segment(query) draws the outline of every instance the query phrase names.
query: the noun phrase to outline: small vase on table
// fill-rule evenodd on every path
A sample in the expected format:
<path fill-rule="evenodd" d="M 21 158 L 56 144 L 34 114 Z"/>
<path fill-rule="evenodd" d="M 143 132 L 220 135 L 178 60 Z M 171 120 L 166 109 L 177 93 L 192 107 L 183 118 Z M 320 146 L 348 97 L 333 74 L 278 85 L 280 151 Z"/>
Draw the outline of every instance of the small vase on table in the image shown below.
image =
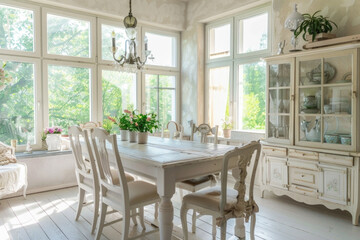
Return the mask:
<path fill-rule="evenodd" d="M 129 131 L 129 142 L 136 142 L 137 140 L 137 132 L 135 131 Z"/>
<path fill-rule="evenodd" d="M 120 129 L 121 141 L 127 141 L 128 139 L 129 134 L 129 130 L 126 130 Z"/>
<path fill-rule="evenodd" d="M 138 144 L 146 144 L 148 141 L 148 132 L 138 132 Z"/>

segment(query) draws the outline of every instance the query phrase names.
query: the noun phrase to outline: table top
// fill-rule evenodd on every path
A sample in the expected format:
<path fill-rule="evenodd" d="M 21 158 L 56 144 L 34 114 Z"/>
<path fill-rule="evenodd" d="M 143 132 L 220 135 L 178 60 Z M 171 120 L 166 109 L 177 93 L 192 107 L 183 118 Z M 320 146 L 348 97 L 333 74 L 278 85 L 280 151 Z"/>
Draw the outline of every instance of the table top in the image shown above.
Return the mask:
<path fill-rule="evenodd" d="M 153 137 L 149 136 L 147 144 L 131 143 L 127 141 L 122 141 L 118 137 L 118 147 L 121 158 L 135 159 L 142 162 L 164 168 L 176 165 L 180 165 L 200 161 L 204 161 L 221 158 L 225 155 L 225 153 L 235 148 L 235 146 L 208 143 L 207 144 L 191 141 L 187 141 L 173 140 L 165 138 Z"/>

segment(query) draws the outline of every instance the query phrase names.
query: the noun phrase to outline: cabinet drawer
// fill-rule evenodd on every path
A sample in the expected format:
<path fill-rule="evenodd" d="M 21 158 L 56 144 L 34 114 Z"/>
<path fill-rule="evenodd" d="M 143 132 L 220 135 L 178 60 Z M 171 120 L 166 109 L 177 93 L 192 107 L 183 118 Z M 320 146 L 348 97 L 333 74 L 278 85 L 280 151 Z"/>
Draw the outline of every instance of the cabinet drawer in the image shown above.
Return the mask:
<path fill-rule="evenodd" d="M 317 197 L 318 194 L 316 189 L 308 188 L 303 186 L 299 186 L 294 184 L 289 186 L 289 191 L 304 195 L 310 196 Z"/>
<path fill-rule="evenodd" d="M 286 157 L 287 153 L 287 149 L 285 148 L 276 147 L 272 147 L 264 146 L 262 149 L 263 152 L 268 156 L 273 156 Z"/>
<path fill-rule="evenodd" d="M 327 163 L 339 165 L 343 166 L 352 167 L 354 163 L 353 158 L 354 157 L 331 154 L 320 153 L 319 156 L 319 161 L 322 163 Z"/>
<path fill-rule="evenodd" d="M 289 149 L 289 157 L 292 158 L 296 158 L 304 160 L 311 160 L 318 161 L 319 157 L 319 153 L 315 152 L 307 151 L 298 150 L 294 149 Z"/>
<path fill-rule="evenodd" d="M 298 168 L 289 167 L 289 184 L 292 185 L 298 185 L 308 187 L 317 190 L 318 186 L 319 173 L 320 172 L 311 170 Z"/>

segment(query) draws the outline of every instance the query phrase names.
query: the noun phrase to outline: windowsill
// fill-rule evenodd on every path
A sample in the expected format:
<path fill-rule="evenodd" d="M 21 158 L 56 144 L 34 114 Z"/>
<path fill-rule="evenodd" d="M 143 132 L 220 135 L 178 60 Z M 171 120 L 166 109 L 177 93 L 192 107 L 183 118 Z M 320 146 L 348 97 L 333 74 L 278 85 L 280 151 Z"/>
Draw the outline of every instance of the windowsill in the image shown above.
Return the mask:
<path fill-rule="evenodd" d="M 241 132 L 250 133 L 265 134 L 265 130 L 232 130 L 232 132 Z"/>
<path fill-rule="evenodd" d="M 42 150 L 38 151 L 33 151 L 32 153 L 20 152 L 16 153 L 16 158 L 19 159 L 32 158 L 45 157 L 61 155 L 71 154 L 71 150 L 57 151 L 51 151 Z"/>

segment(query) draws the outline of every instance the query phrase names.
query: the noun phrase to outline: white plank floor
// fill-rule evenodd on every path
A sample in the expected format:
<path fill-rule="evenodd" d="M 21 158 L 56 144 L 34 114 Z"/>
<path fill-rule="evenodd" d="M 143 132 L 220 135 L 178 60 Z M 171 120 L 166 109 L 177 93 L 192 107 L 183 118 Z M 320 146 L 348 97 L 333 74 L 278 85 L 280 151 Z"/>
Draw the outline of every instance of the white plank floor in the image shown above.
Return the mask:
<path fill-rule="evenodd" d="M 77 188 L 68 188 L 59 190 L 29 195 L 26 200 L 21 197 L 0 200 L 0 240 L 12 239 L 17 240 L 67 239 L 72 240 L 85 240 L 94 239 L 94 236 L 90 234 L 92 214 L 92 204 L 84 208 L 79 221 L 74 221 L 76 208 Z M 351 225 L 351 217 L 349 213 L 337 210 L 333 211 L 321 206 L 310 206 L 296 202 L 286 197 L 278 197 L 266 192 L 265 199 L 255 198 L 261 210 L 257 215 L 256 234 L 257 240 L 332 240 L 360 240 L 360 227 Z M 192 239 L 211 240 L 211 221 L 208 216 L 204 216 L 197 220 L 197 234 L 190 234 Z M 121 234 L 120 227 L 122 223 L 120 222 L 104 228 L 102 240 L 120 239 Z M 175 227 L 174 234 L 181 237 L 181 225 L 179 215 L 180 203 L 176 194 L 174 198 L 175 215 L 174 220 Z M 152 205 L 146 209 L 146 218 L 148 222 L 154 221 L 153 216 L 154 210 Z M 159 239 L 159 233 L 153 233 L 139 239 L 148 240 Z M 234 221 L 228 220 L 228 237 L 232 237 Z M 141 227 L 131 225 L 131 234 L 135 235 L 141 232 Z M 118 212 L 107 216 L 107 220 L 110 221 L 120 217 Z M 155 228 L 147 224 L 147 232 Z M 188 215 L 188 223 L 190 228 L 190 215 Z M 250 239 L 247 231 L 247 239 Z M 250 225 L 246 224 L 247 230 Z"/>

